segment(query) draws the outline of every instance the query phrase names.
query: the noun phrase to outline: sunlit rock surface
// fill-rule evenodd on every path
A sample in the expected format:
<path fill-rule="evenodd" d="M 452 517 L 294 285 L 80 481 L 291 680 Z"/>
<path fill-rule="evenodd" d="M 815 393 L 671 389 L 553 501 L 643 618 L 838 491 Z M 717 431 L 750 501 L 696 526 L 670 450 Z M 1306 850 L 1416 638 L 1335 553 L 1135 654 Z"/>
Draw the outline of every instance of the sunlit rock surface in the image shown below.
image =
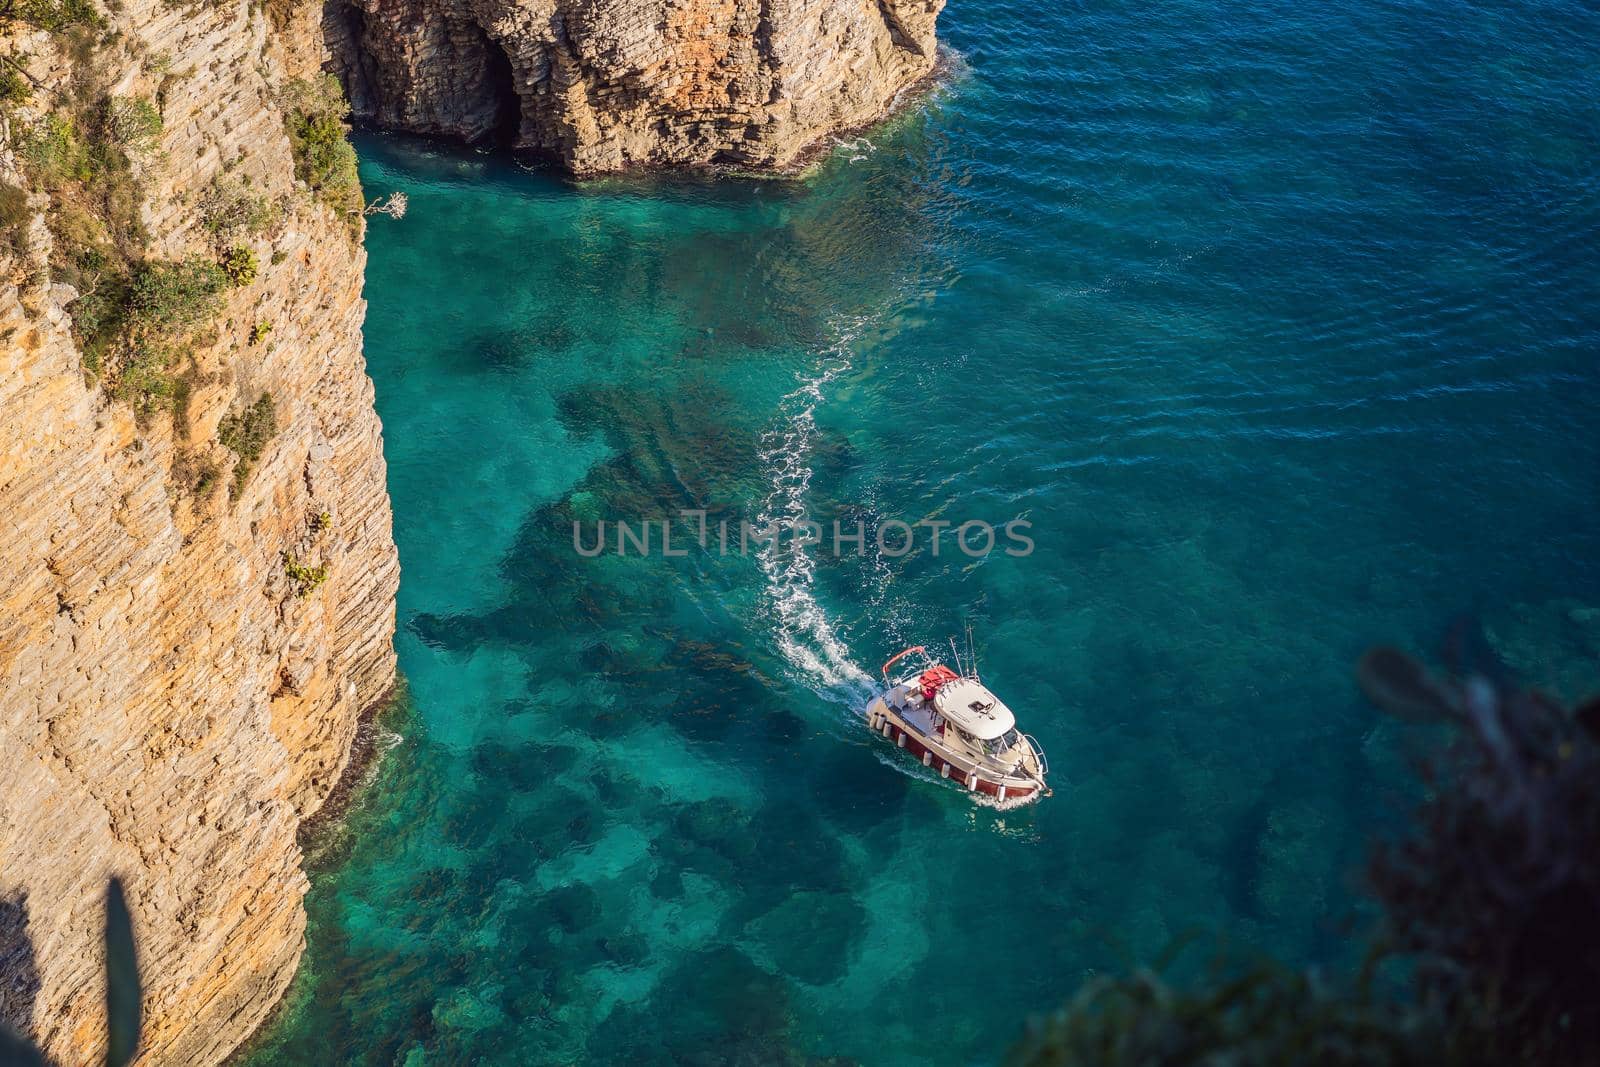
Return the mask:
<path fill-rule="evenodd" d="M 346 84 L 357 115 L 387 127 L 493 141 L 545 155 L 576 172 L 603 172 L 640 164 L 673 165 L 723 163 L 769 168 L 789 166 L 820 139 L 882 118 L 902 92 L 932 72 L 936 57 L 935 22 L 944 0 L 333 0 L 324 11 L 332 63 Z"/>
<path fill-rule="evenodd" d="M 361 352 L 363 251 L 348 225 L 295 186 L 278 93 L 285 81 L 318 73 L 320 25 L 313 11 L 299 11 L 275 27 L 261 8 L 239 4 L 187 8 L 150 0 L 130 0 L 109 18 L 120 36 L 89 57 L 114 93 L 159 100 L 164 128 L 159 145 L 136 161 L 151 256 L 173 259 L 206 252 L 194 201 L 224 169 L 289 206 L 282 226 L 254 241 L 261 269 L 252 283 L 231 291 L 213 334 L 198 337 L 186 418 L 159 413 L 141 428 L 127 406 L 87 379 L 64 306 L 78 294 L 46 279 L 50 232 L 36 216 L 29 251 L 0 261 L 0 687 L 0 928 L 0 1015 L 65 1064 L 95 1062 L 103 1053 L 101 901 L 108 876 L 125 879 L 143 961 L 146 1064 L 211 1064 L 225 1057 L 268 1014 L 291 978 L 303 947 L 305 878 L 296 834 L 303 818 L 320 807 L 344 769 L 361 714 L 392 686 L 395 561 L 379 425 Z M 176 484 L 181 455 L 213 460 L 226 482 L 234 457 L 217 440 L 217 422 L 267 392 L 274 396 L 278 427 L 236 501 L 223 483 L 203 499 Z M 64 87 L 81 71 L 43 35 L 26 43 L 43 84 Z M 285 571 L 284 554 L 328 567 L 327 581 L 303 598 Z M 0 149 L 0 177 L 20 184 L 15 156 Z M 249 343 L 253 323 L 273 324 L 266 343 Z"/>

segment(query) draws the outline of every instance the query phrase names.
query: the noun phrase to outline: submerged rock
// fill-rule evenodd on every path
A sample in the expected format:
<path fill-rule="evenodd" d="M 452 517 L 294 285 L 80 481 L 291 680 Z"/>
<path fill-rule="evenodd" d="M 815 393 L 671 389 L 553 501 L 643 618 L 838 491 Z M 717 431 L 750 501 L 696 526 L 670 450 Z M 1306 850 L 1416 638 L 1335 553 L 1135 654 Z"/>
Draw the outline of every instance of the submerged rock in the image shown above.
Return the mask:
<path fill-rule="evenodd" d="M 844 975 L 852 951 L 866 929 L 866 913 L 859 901 L 846 893 L 802 892 L 789 897 L 746 927 L 746 933 L 758 941 L 778 974 L 814 985 L 824 985 Z"/>
<path fill-rule="evenodd" d="M 1488 646 L 1522 682 L 1547 691 L 1567 701 L 1575 701 L 1600 691 L 1600 609 L 1563 597 L 1539 605 L 1519 604 L 1484 621 L 1483 632 Z"/>

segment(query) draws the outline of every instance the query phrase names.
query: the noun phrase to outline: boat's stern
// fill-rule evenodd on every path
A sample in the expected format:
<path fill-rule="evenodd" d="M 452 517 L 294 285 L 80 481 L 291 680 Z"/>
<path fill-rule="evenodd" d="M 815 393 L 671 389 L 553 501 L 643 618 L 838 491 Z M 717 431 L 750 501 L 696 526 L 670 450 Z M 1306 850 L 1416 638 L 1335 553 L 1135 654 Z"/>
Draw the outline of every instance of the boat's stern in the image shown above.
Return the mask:
<path fill-rule="evenodd" d="M 869 723 L 880 718 L 886 714 L 888 707 L 884 695 L 880 694 L 869 702 L 865 710 Z"/>

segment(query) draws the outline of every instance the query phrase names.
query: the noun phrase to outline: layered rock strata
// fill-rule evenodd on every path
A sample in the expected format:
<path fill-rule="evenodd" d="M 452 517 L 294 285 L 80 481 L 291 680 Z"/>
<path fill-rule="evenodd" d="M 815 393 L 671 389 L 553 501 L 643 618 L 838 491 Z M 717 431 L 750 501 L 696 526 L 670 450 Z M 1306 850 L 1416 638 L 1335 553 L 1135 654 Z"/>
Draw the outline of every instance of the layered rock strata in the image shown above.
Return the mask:
<path fill-rule="evenodd" d="M 0 252 L 0 808 L 0 1021 L 29 1034 L 61 1064 L 95 1063 L 103 1054 L 101 904 L 108 875 L 127 885 L 144 972 L 144 1064 L 216 1064 L 249 1035 L 284 992 L 303 948 L 305 889 L 297 830 L 340 778 L 362 712 L 392 686 L 396 567 L 378 419 L 361 352 L 363 251 L 351 225 L 297 187 L 280 97 L 288 79 L 319 74 L 319 12 L 273 12 L 241 3 L 186 7 L 156 0 L 126 0 L 88 49 L 42 34 L 9 43 L 39 81 L 29 103 L 9 114 L 0 175 L 12 189 L 27 187 L 27 128 L 81 83 L 88 63 L 114 99 L 157 101 L 162 132 L 133 162 L 151 260 L 214 256 L 197 204 L 219 176 L 282 208 L 270 231 L 241 239 L 259 265 L 177 359 L 187 396 L 181 415 L 143 415 L 87 370 L 66 307 L 80 292 L 52 278 L 51 200 L 35 192 L 20 240 Z M 270 395 L 275 427 L 234 499 L 228 487 L 238 456 L 218 441 L 220 422 Z"/>
<path fill-rule="evenodd" d="M 608 172 L 636 165 L 732 164 L 750 167 L 787 168 L 819 139 L 873 122 L 887 113 L 898 95 L 930 74 L 936 61 L 935 22 L 945 0 L 330 0 L 324 11 L 331 63 L 347 87 L 356 115 L 386 127 L 508 145 L 545 156 L 578 173 Z"/>
<path fill-rule="evenodd" d="M 342 0 L 319 8 L 282 0 L 119 0 L 100 31 L 50 35 L 0 23 L 0 54 L 17 58 L 35 91 L 0 112 L 0 468 L 0 1022 L 29 1034 L 62 1064 L 98 1061 L 103 1045 L 101 898 L 109 875 L 126 883 L 142 956 L 146 1026 L 142 1064 L 217 1064 L 260 1024 L 287 987 L 303 947 L 305 885 L 296 830 L 322 806 L 346 765 L 361 713 L 391 687 L 396 569 L 378 421 L 361 355 L 362 222 L 299 183 L 285 119 L 290 84 L 336 70 L 361 116 L 394 127 L 535 150 L 582 174 L 642 165 L 790 166 L 818 139 L 874 121 L 934 67 L 937 0 Z M 160 133 L 131 156 L 132 195 L 144 235 L 139 257 L 171 265 L 234 256 L 223 307 L 203 329 L 175 332 L 174 378 L 158 382 L 161 410 L 129 402 L 110 368 L 84 355 L 80 300 L 102 281 L 58 276 L 66 225 L 59 196 L 39 190 L 24 156 L 86 84 L 110 102 L 153 101 Z M 275 219 L 222 250 L 204 207 L 219 185 L 274 205 Z M 239 444 L 241 419 L 270 396 L 272 417 L 251 446 Z"/>

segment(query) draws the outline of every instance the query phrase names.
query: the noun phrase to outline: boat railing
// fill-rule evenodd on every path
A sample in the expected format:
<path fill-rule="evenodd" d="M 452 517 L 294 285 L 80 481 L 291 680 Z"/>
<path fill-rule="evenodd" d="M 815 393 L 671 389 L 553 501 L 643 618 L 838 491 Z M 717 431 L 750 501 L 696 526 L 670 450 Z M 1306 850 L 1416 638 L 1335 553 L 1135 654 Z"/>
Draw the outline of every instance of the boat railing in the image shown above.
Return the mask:
<path fill-rule="evenodd" d="M 1022 734 L 1023 738 L 1027 743 L 1032 751 L 1038 763 L 1041 776 L 1047 776 L 1049 772 L 1048 761 L 1042 748 L 1032 735 Z"/>

